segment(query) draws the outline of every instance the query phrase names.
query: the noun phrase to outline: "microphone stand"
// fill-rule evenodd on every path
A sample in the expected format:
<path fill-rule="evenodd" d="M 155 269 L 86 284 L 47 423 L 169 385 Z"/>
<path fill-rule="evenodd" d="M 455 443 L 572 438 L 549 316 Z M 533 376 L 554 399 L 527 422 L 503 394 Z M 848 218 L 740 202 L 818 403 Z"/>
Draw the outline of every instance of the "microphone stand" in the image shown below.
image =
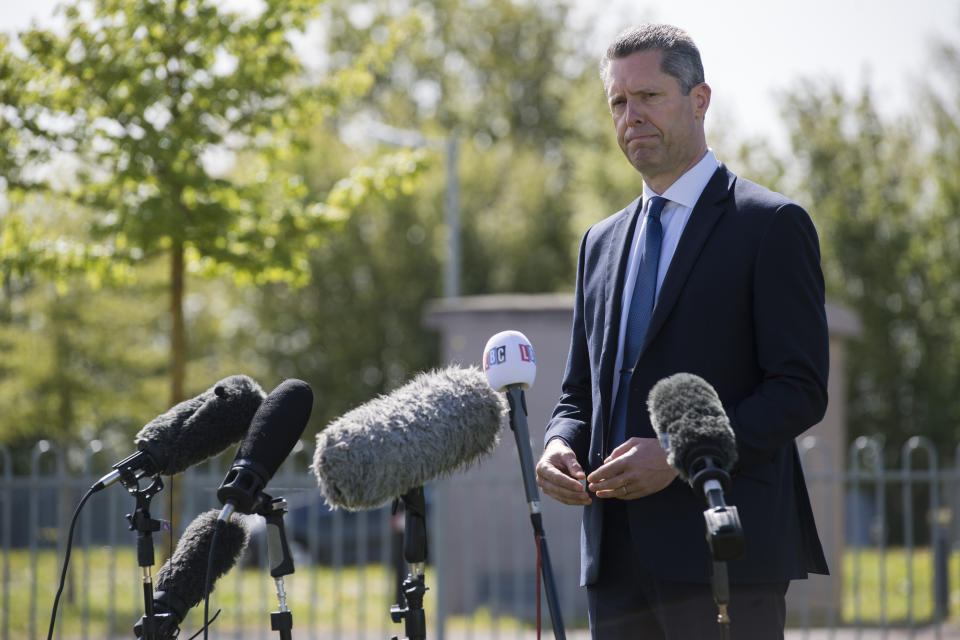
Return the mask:
<path fill-rule="evenodd" d="M 144 601 L 144 615 L 140 622 L 144 640 L 158 640 L 162 621 L 155 615 L 153 604 L 153 583 L 151 569 L 155 561 L 152 533 L 161 530 L 161 521 L 152 518 L 149 512 L 151 499 L 164 488 L 159 475 L 153 477 L 150 485 L 141 490 L 135 473 L 125 467 L 118 467 L 121 480 L 127 490 L 135 499 L 135 511 L 126 515 L 130 530 L 137 532 L 137 551 L 138 565 L 141 569 Z"/>
<path fill-rule="evenodd" d="M 406 640 L 425 640 L 426 636 L 425 614 L 422 605 L 426 588 L 424 579 L 427 554 L 426 507 L 423 486 L 409 490 L 394 502 L 394 512 L 402 500 L 404 507 L 404 558 L 409 564 L 409 573 L 403 583 L 401 602 L 390 607 L 390 614 L 394 623 L 405 621 Z M 395 635 L 391 640 L 398 640 Z"/>
<path fill-rule="evenodd" d="M 511 427 L 514 433 L 520 459 L 523 481 L 535 538 L 541 563 L 541 571 L 555 638 L 559 640 L 565 640 L 565 634 L 559 602 L 547 545 L 547 541 L 543 526 L 539 492 L 535 479 L 535 471 L 528 431 L 525 396 L 521 384 L 512 384 L 507 387 L 507 397 L 510 409 Z"/>
<path fill-rule="evenodd" d="M 742 556 L 744 551 L 743 531 L 736 507 L 725 503 L 724 490 L 729 487 L 730 479 L 729 474 L 714 461 L 713 457 L 709 456 L 704 459 L 703 465 L 691 478 L 691 485 L 703 493 L 709 506 L 703 513 L 706 527 L 706 538 L 713 562 L 713 570 L 711 581 L 714 599 L 718 608 L 717 620 L 723 640 L 730 640 L 730 620 L 728 609 L 730 594 L 727 561 L 736 559 Z"/>
<path fill-rule="evenodd" d="M 295 570 L 285 531 L 283 516 L 287 513 L 287 501 L 283 498 L 274 498 L 261 492 L 253 512 L 264 517 L 266 521 L 268 557 L 271 575 L 275 580 L 278 602 L 278 610 L 270 613 L 271 630 L 277 631 L 281 640 L 292 640 L 292 613 L 288 607 L 284 581 L 284 576 L 292 574 Z"/>

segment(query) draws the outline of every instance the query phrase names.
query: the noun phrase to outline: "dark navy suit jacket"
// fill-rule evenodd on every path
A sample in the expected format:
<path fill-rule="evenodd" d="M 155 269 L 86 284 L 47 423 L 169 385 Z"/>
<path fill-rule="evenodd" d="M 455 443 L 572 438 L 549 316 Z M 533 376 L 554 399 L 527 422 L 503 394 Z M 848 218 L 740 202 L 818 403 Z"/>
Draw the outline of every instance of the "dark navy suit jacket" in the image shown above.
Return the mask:
<path fill-rule="evenodd" d="M 651 388 L 660 379 L 681 371 L 700 375 L 715 388 L 727 412 L 737 441 L 739 459 L 726 500 L 738 508 L 745 535 L 746 557 L 728 564 L 732 583 L 782 581 L 827 572 L 794 439 L 823 417 L 827 404 L 828 340 L 818 236 L 806 211 L 784 197 L 738 177 L 721 165 L 712 177 L 693 210 L 664 279 L 629 389 L 627 437 L 655 437 L 645 402 Z M 572 337 L 561 395 L 544 438 L 560 437 L 570 444 L 588 475 L 609 452 L 611 397 L 627 253 L 640 208 L 639 200 L 590 228 L 582 239 L 579 256 Z M 626 503 L 634 548 L 649 571 L 664 580 L 707 581 L 711 571 L 703 518 L 704 498 L 678 479 L 660 492 Z M 581 540 L 581 583 L 590 585 L 598 578 L 603 500 L 595 498 L 584 510 Z"/>

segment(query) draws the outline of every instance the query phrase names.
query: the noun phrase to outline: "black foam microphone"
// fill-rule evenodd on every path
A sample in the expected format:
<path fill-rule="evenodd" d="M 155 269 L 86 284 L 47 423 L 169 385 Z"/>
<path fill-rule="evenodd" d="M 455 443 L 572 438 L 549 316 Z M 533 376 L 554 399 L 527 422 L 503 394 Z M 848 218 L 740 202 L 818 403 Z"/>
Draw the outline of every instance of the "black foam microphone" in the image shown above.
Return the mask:
<path fill-rule="evenodd" d="M 104 476 L 92 486 L 92 491 L 98 491 L 120 480 L 126 485 L 134 483 L 138 477 L 159 475 L 174 475 L 219 453 L 242 438 L 265 395 L 259 384 L 246 375 L 233 375 L 221 380 L 198 396 L 180 403 L 144 426 L 136 436 L 137 452 L 114 465 L 114 471 Z"/>
<path fill-rule="evenodd" d="M 729 479 L 729 472 L 737 460 L 736 440 L 726 413 L 716 392 L 708 382 L 699 376 L 687 373 L 679 373 L 660 380 L 651 390 L 648 397 L 648 406 L 652 425 L 668 455 L 668 463 L 676 469 L 682 479 L 698 490 L 702 490 L 704 482 L 711 478 L 720 479 L 726 477 L 725 486 Z"/>
<path fill-rule="evenodd" d="M 281 383 L 266 397 L 254 416 L 246 436 L 240 444 L 232 466 L 217 492 L 217 497 L 224 505 L 220 518 L 226 520 L 234 510 L 247 514 L 253 513 L 264 488 L 293 448 L 304 430 L 312 410 L 313 394 L 308 383 L 295 379 L 288 379 Z"/>
<path fill-rule="evenodd" d="M 380 396 L 352 410 L 333 422 L 318 434 L 312 469 L 317 478 L 321 493 L 328 504 L 350 510 L 374 509 L 436 478 L 466 468 L 477 459 L 492 452 L 497 442 L 498 433 L 508 420 L 506 406 L 501 396 L 492 390 L 479 368 L 450 367 L 420 374 L 406 384 L 386 395 Z"/>
<path fill-rule="evenodd" d="M 159 640 L 172 640 L 177 637 L 179 628 L 189 609 L 197 605 L 205 596 L 205 584 L 208 561 L 211 572 L 211 585 L 234 566 L 247 544 L 249 536 L 245 526 L 240 519 L 219 523 L 220 529 L 217 533 L 219 511 L 214 509 L 199 515 L 190 523 L 177 545 L 175 552 L 158 571 L 153 600 L 155 623 L 155 637 Z M 134 627 L 137 637 L 142 637 L 144 620 Z M 211 547 L 215 533 L 217 543 Z"/>
<path fill-rule="evenodd" d="M 736 508 L 725 503 L 724 493 L 730 486 L 730 471 L 737 460 L 736 441 L 726 413 L 714 388 L 704 378 L 688 373 L 678 373 L 661 380 L 651 389 L 647 401 L 652 425 L 668 457 L 668 463 L 677 470 L 679 477 L 688 483 L 698 493 L 702 492 L 710 508 L 704 514 L 707 526 L 707 537 L 714 559 L 720 561 L 730 560 L 741 556 L 743 552 L 743 534 Z"/>

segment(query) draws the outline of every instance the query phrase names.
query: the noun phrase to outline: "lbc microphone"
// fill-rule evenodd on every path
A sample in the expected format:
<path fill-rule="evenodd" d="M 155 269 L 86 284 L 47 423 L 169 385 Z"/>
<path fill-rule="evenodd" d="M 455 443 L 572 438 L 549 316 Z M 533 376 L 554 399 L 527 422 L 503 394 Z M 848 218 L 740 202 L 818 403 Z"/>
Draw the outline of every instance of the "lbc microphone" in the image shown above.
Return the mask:
<path fill-rule="evenodd" d="M 514 434 L 520 460 L 522 476 L 540 563 L 540 570 L 546 590 L 547 601 L 556 640 L 565 640 L 565 632 L 543 524 L 539 493 L 535 478 L 535 471 L 527 421 L 527 413 L 524 389 L 531 388 L 536 376 L 536 362 L 532 345 L 523 333 L 513 330 L 507 330 L 496 334 L 489 339 L 483 351 L 484 370 L 489 386 L 497 391 L 505 391 L 510 409 L 510 424 Z"/>
<path fill-rule="evenodd" d="M 508 330 L 496 334 L 489 339 L 484 349 L 484 372 L 490 387 L 497 391 L 506 391 L 510 409 L 511 427 L 515 434 L 520 455 L 527 500 L 532 509 L 539 511 L 539 496 L 535 479 L 533 461 L 526 418 L 526 405 L 523 390 L 531 388 L 536 376 L 536 364 L 532 345 L 525 335 L 518 331 Z"/>
<path fill-rule="evenodd" d="M 702 492 L 710 508 L 704 514 L 707 524 L 707 536 L 715 561 L 738 558 L 743 552 L 743 536 L 736 507 L 726 505 L 723 494 L 730 486 L 730 471 L 737 460 L 736 440 L 726 413 L 714 388 L 704 378 L 688 373 L 678 373 L 661 380 L 651 389 L 647 401 L 652 425 L 663 447 L 668 454 L 668 463 L 678 471 L 678 475 L 698 493 Z"/>
<path fill-rule="evenodd" d="M 243 523 L 237 519 L 221 524 L 217 533 L 218 510 L 214 509 L 201 514 L 190 523 L 177 545 L 175 552 L 158 571 L 155 591 L 153 595 L 153 604 L 156 620 L 156 640 L 172 640 L 178 636 L 179 628 L 189 609 L 197 605 L 205 596 L 206 571 L 209 561 L 211 572 L 210 585 L 234 566 L 248 542 L 248 533 Z M 134 629 L 138 637 L 142 636 L 143 620 Z M 216 531 L 216 545 L 211 545 Z"/>
<path fill-rule="evenodd" d="M 114 465 L 114 471 L 102 477 L 90 490 L 98 491 L 120 480 L 129 485 L 141 476 L 174 475 L 219 453 L 242 438 L 265 395 L 260 386 L 246 375 L 233 375 L 221 380 L 201 394 L 178 404 L 143 427 L 136 436 L 137 452 Z"/>
<path fill-rule="evenodd" d="M 438 477 L 466 468 L 476 459 L 493 451 L 506 414 L 502 398 L 490 389 L 478 368 L 450 367 L 420 374 L 406 384 L 386 395 L 380 396 L 352 410 L 333 422 L 318 434 L 312 469 L 317 478 L 321 493 L 328 504 L 352 511 L 376 508 Z"/>
<path fill-rule="evenodd" d="M 217 497 L 224 505 L 220 518 L 227 521 L 234 510 L 247 514 L 252 514 L 264 488 L 293 448 L 304 430 L 312 410 L 313 394 L 308 383 L 295 379 L 288 379 L 276 387 L 265 399 L 253 417 L 249 430 L 239 447 L 232 466 L 217 492 Z"/>

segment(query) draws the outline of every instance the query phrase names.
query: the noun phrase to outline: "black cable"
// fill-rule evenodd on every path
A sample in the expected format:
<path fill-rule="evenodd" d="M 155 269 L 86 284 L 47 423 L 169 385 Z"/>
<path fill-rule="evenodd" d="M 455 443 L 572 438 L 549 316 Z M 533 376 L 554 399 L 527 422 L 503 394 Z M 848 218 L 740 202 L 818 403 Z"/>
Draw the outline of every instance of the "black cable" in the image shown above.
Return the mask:
<path fill-rule="evenodd" d="M 175 491 L 174 486 L 174 476 L 169 476 L 169 490 L 168 509 L 170 525 L 169 536 L 169 549 L 168 558 L 172 558 L 174 551 L 175 524 L 174 511 L 174 495 Z"/>
<path fill-rule="evenodd" d="M 89 498 L 95 493 L 95 489 L 92 487 L 83 495 L 74 512 L 69 529 L 63 567 L 57 592 L 55 598 L 48 631 L 47 640 L 52 640 L 56 617 L 59 601 L 63 591 L 71 552 L 75 527 L 81 510 Z"/>
<path fill-rule="evenodd" d="M 210 619 L 209 623 L 205 624 L 203 628 L 192 635 L 188 640 L 193 640 L 202 633 L 205 633 L 207 628 L 213 623 L 220 614 L 222 610 L 218 609 L 217 613 L 214 614 L 213 618 Z"/>

